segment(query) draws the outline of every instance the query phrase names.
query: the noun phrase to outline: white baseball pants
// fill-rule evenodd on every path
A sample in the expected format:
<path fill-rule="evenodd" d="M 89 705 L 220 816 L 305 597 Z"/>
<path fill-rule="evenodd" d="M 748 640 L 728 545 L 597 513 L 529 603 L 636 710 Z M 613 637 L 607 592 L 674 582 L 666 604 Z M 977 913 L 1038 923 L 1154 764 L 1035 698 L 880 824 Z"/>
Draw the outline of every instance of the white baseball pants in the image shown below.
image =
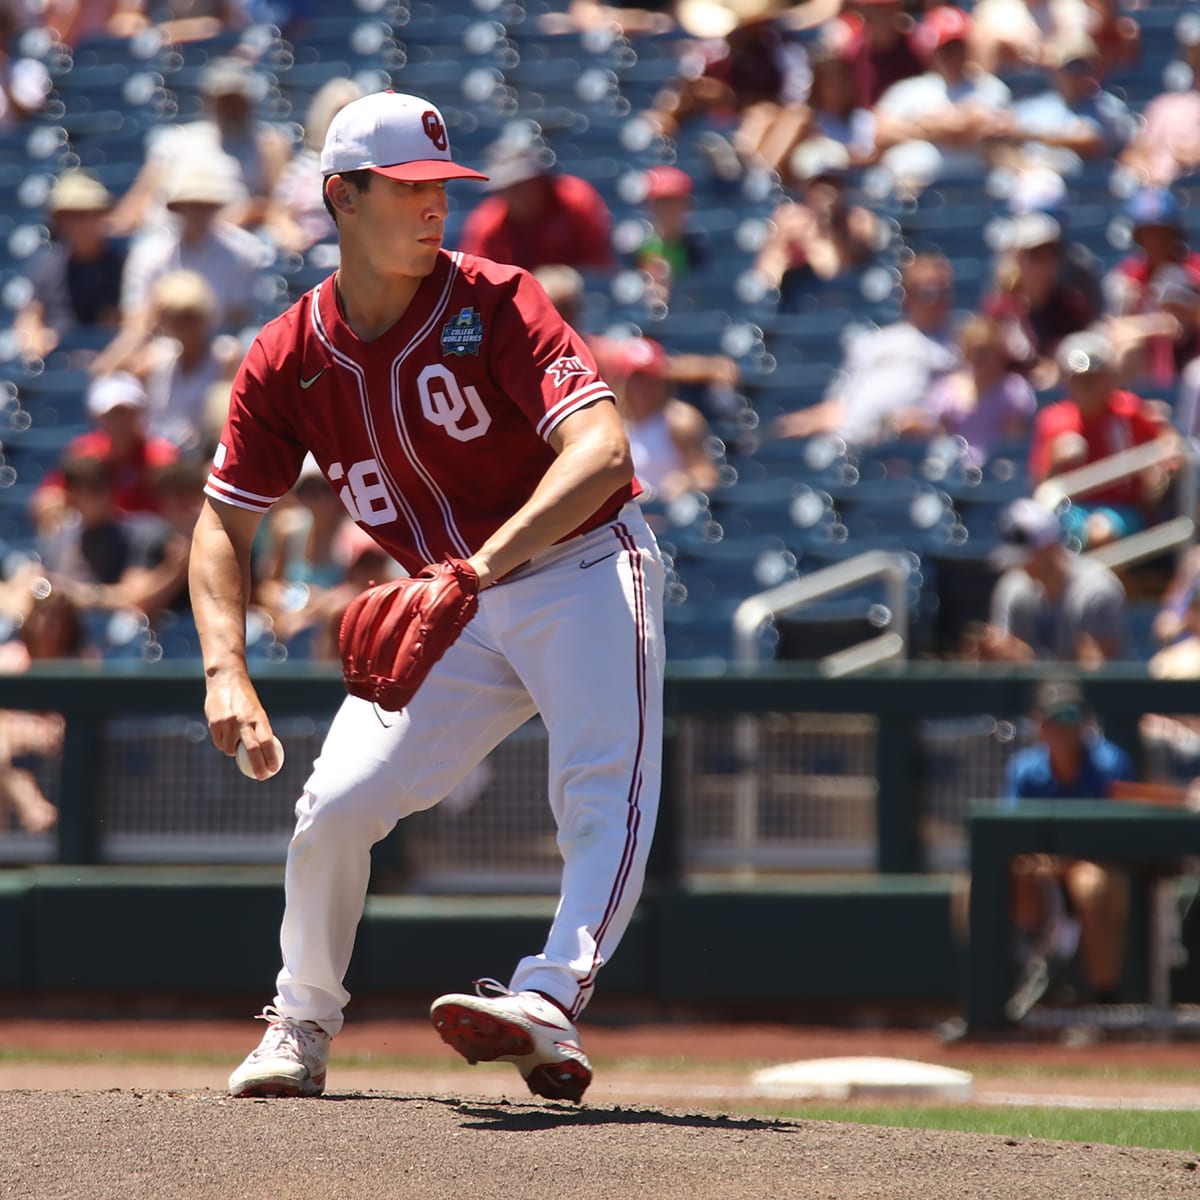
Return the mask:
<path fill-rule="evenodd" d="M 549 796 L 564 864 L 560 902 L 543 952 L 521 960 L 511 980 L 512 989 L 544 991 L 576 1016 L 589 1000 L 597 971 L 618 944 L 638 901 L 656 817 L 661 773 L 663 646 L 662 617 L 663 569 L 657 546 L 638 505 L 630 503 L 608 525 L 546 551 L 506 580 L 482 593 L 477 614 L 429 675 L 411 704 L 401 714 L 379 712 L 372 704 L 348 696 L 337 714 L 297 806 L 297 825 L 289 848 L 276 1006 L 285 1016 L 318 1022 L 330 1035 L 339 1032 L 349 994 L 343 986 L 367 893 L 371 845 L 386 836 L 399 819 L 437 804 L 505 737 L 538 712 L 549 732 Z"/>

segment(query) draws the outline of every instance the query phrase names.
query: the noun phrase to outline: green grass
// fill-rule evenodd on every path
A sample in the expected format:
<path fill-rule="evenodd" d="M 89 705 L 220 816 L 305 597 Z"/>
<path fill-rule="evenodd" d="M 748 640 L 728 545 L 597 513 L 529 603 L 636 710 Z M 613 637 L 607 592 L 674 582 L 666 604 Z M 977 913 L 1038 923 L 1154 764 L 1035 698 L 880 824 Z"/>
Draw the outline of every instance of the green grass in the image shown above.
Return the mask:
<path fill-rule="evenodd" d="M 1200 1154 L 1200 1112 L 1109 1110 L 1027 1107 L 904 1107 L 808 1106 L 771 1106 L 770 1113 L 793 1120 L 821 1120 L 912 1128 L 994 1134 L 1014 1138 L 1032 1138 L 1177 1150 Z"/>

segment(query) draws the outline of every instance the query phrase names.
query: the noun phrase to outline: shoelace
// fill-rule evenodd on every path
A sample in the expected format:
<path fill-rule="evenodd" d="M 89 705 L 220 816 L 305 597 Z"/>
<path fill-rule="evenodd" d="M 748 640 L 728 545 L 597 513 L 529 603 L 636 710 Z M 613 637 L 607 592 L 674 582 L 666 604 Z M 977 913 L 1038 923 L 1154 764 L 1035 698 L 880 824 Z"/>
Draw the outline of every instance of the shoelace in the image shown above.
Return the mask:
<path fill-rule="evenodd" d="M 268 1030 L 259 1046 L 254 1053 L 258 1055 L 270 1054 L 291 1043 L 298 1043 L 297 1047 L 302 1055 L 310 1054 L 318 1049 L 321 1038 L 327 1036 L 321 1031 L 310 1029 L 304 1024 L 279 1012 L 274 1006 L 266 1006 L 255 1018 L 270 1022 Z"/>
<path fill-rule="evenodd" d="M 486 998 L 492 996 L 513 996 L 517 994 L 494 978 L 486 977 L 473 982 L 477 994 L 481 997 Z"/>

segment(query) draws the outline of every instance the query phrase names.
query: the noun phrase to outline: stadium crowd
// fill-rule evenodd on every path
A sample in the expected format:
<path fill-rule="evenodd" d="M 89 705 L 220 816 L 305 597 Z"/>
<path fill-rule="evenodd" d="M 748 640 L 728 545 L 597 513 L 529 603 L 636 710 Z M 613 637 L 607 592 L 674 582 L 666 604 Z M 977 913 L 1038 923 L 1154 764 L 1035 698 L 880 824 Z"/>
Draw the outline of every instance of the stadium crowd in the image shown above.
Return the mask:
<path fill-rule="evenodd" d="M 374 85 L 426 93 L 446 111 L 460 153 L 492 176 L 452 217 L 450 245 L 530 268 L 586 336 L 617 393 L 656 524 L 672 561 L 672 654 L 728 654 L 732 607 L 762 588 L 881 544 L 913 555 L 912 652 L 1004 660 L 1142 657 L 1191 633 L 1194 560 L 1170 578 L 1168 554 L 1113 571 L 1085 555 L 1161 523 L 1192 503 L 1190 446 L 1200 420 L 1200 254 L 1189 246 L 1200 145 L 1200 14 L 1098 0 L 980 0 L 970 9 L 923 0 L 809 0 L 802 4 L 692 0 L 635 8 L 585 2 L 319 5 L 303 1 L 4 3 L 0 7 L 0 137 L 13 184 L 4 212 L 4 421 L 0 530 L 5 542 L 0 612 L 14 642 L 45 585 L 86 615 L 81 627 L 103 655 L 193 654 L 182 555 L 240 355 L 258 327 L 335 267 L 316 153 L 338 108 Z M 332 623 L 354 588 L 398 568 L 378 557 L 317 475 L 307 471 L 265 524 L 256 560 L 259 648 L 271 657 L 332 655 Z M 1149 466 L 1042 509 L 1030 498 L 1051 479 L 1149 441 L 1163 450 Z M 979 565 L 972 604 L 944 557 Z"/>

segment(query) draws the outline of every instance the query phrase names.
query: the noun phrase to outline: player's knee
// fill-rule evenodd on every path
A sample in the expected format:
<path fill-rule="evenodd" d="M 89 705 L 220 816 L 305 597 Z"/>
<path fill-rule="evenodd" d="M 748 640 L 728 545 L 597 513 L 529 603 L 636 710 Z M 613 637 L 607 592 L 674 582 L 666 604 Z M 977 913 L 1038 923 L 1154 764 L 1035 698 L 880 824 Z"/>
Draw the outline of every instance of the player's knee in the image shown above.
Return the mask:
<path fill-rule="evenodd" d="M 296 837 L 306 834 L 336 838 L 349 837 L 372 844 L 387 835 L 396 819 L 388 813 L 367 787 L 325 789 L 317 788 L 304 791 L 296 807 L 297 818 Z"/>

